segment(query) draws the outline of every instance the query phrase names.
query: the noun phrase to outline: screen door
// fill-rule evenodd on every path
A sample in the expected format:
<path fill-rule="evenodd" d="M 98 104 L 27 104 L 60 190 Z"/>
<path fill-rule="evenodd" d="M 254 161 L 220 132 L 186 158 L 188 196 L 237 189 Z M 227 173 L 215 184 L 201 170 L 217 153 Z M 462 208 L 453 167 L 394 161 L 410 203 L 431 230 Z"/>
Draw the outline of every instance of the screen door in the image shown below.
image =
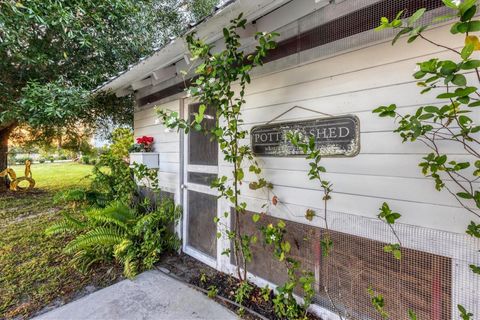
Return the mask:
<path fill-rule="evenodd" d="M 184 138 L 184 184 L 182 184 L 184 204 L 184 235 L 183 246 L 186 253 L 212 266 L 216 266 L 217 254 L 217 229 L 214 219 L 217 215 L 217 190 L 209 188 L 211 183 L 217 176 L 218 172 L 218 143 L 211 140 L 211 136 L 204 133 L 191 130 Z M 216 113 L 214 107 L 208 107 L 204 114 L 204 119 L 202 125 L 208 129 L 214 128 L 216 119 Z M 190 123 L 198 111 L 200 103 L 185 105 L 185 116 Z"/>

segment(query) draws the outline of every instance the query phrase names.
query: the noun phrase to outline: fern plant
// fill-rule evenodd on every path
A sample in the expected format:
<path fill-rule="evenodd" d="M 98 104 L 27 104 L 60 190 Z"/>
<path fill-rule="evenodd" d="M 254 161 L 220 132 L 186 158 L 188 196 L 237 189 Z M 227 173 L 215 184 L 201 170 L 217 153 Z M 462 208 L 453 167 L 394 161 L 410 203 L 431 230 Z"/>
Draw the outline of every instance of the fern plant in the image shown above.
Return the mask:
<path fill-rule="evenodd" d="M 181 215 L 181 208 L 175 205 L 172 199 L 167 199 L 160 202 L 160 205 L 156 206 L 155 210 L 139 217 L 136 221 L 133 230 L 132 236 L 124 240 L 114 247 L 114 257 L 123 264 L 125 276 L 132 277 L 144 270 L 152 269 L 155 263 L 159 261 L 161 254 L 167 251 L 173 251 L 179 249 L 180 241 L 173 230 Z"/>
<path fill-rule="evenodd" d="M 69 232 L 78 234 L 64 249 L 66 253 L 73 254 L 73 262 L 81 272 L 87 271 L 93 264 L 101 262 L 109 262 L 115 260 L 124 265 L 124 275 L 130 278 L 144 270 L 151 269 L 155 263 L 159 261 L 160 255 L 165 251 L 177 249 L 179 241 L 172 227 L 176 224 L 181 214 L 181 210 L 171 199 L 165 199 L 154 210 L 141 213 L 118 201 L 112 203 L 104 208 L 96 208 L 85 211 L 83 215 L 83 220 L 77 219 L 67 213 L 64 213 L 64 220 L 49 227 L 46 231 L 47 235 L 52 235 Z"/>

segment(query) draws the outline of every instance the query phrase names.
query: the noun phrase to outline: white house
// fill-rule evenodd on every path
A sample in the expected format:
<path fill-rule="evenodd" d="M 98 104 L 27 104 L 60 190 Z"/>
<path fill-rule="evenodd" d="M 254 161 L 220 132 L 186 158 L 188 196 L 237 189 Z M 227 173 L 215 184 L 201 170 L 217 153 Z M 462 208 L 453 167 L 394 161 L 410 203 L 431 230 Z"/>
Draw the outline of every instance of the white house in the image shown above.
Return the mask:
<path fill-rule="evenodd" d="M 446 191 L 436 192 L 433 180 L 422 175 L 418 164 L 428 151 L 421 143 L 404 143 L 393 131 L 396 124 L 390 119 L 382 119 L 371 113 L 375 107 L 396 103 L 403 113 L 412 112 L 422 105 L 439 105 L 434 94 L 421 95 L 412 75 L 418 62 L 434 57 L 445 58 L 454 56 L 447 50 L 420 40 L 408 45 L 403 39 L 392 47 L 393 31 L 373 31 L 382 16 L 392 16 L 404 9 L 411 13 L 426 6 L 425 22 L 447 11 L 439 0 L 240 0 L 228 2 L 213 15 L 191 29 L 208 42 L 222 47 L 222 27 L 243 11 L 249 25 L 241 34 L 245 52 L 253 52 L 255 31 L 279 32 L 278 47 L 268 58 L 268 63 L 253 71 L 252 83 L 248 87 L 243 117 L 248 128 L 266 124 L 350 115 L 359 121 L 359 150 L 348 156 L 329 157 L 322 160 L 334 189 L 329 206 L 329 226 L 333 231 L 334 253 L 328 266 L 323 264 L 319 238 L 325 225 L 324 220 L 317 216 L 311 221 L 304 218 L 307 208 L 322 213 L 322 193 L 317 184 L 307 179 L 308 164 L 303 157 L 288 156 L 276 157 L 259 155 L 258 159 L 266 179 L 273 183 L 275 193 L 283 205 L 270 208 L 268 219 L 273 222 L 280 218 L 287 222 L 290 238 L 297 247 L 294 251 L 305 267 L 315 272 L 318 292 L 314 308 L 324 319 L 337 319 L 331 301 L 320 288 L 327 286 L 336 305 L 353 319 L 380 319 L 372 306 L 367 290 L 370 286 L 383 295 L 392 319 L 407 319 L 406 309 L 414 309 L 419 319 L 459 319 L 457 305 L 462 304 L 479 318 L 480 314 L 480 277 L 470 271 L 469 264 L 480 265 L 479 242 L 465 234 L 466 227 L 474 218 Z M 218 175 L 231 175 L 231 167 L 223 159 L 216 144 L 199 134 L 185 135 L 166 129 L 157 118 L 154 107 L 175 111 L 187 118 L 199 105 L 185 94 L 184 88 L 193 74 L 182 75 L 181 70 L 191 70 L 184 39 L 179 37 L 103 86 L 100 90 L 113 90 L 120 96 L 134 92 L 136 99 L 134 126 L 135 136 L 153 136 L 158 157 L 158 174 L 162 190 L 171 193 L 184 210 L 181 233 L 184 252 L 221 271 L 233 272 L 231 259 L 220 253 L 230 246 L 228 239 L 216 239 L 215 215 L 223 219 L 223 212 L 230 211 L 227 202 L 218 199 L 208 183 Z M 254 249 L 254 260 L 250 268 L 252 280 L 260 284 L 279 284 L 286 277 L 260 242 Z M 393 227 L 402 241 L 403 257 L 400 262 L 383 251 L 383 245 L 396 241 L 389 227 L 376 217 L 384 201 L 403 216 Z M 429 38 L 456 48 L 463 48 L 463 39 L 449 34 L 450 21 L 433 25 L 426 34 Z M 241 195 L 250 212 L 262 212 L 261 205 L 272 198 L 266 191 L 251 191 L 246 186 Z M 449 155 L 457 160 L 467 157 L 465 150 L 456 145 L 445 144 Z M 245 228 L 256 229 L 250 218 L 244 218 Z M 474 117 L 480 120 L 478 110 Z"/>

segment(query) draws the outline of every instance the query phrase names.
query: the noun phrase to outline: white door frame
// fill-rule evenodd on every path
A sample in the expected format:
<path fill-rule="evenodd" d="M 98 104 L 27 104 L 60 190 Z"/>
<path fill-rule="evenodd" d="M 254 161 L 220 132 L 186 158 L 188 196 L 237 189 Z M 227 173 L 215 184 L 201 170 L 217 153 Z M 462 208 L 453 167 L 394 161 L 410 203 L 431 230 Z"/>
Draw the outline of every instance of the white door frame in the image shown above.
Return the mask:
<path fill-rule="evenodd" d="M 218 242 L 217 245 L 217 257 L 214 258 L 188 245 L 188 190 L 194 191 L 215 196 L 218 196 L 218 191 L 206 185 L 197 184 L 188 182 L 188 173 L 191 172 L 207 173 L 218 174 L 218 165 L 214 166 L 210 165 L 189 165 L 189 143 L 188 134 L 182 133 L 183 137 L 183 148 L 181 151 L 183 154 L 182 166 L 183 180 L 180 190 L 182 192 L 183 206 L 182 231 L 183 236 L 182 245 L 183 252 L 208 265 L 216 269 L 218 265 Z M 188 119 L 188 106 L 193 102 L 188 99 L 184 99 L 181 105 L 184 119 Z M 219 203 L 217 199 L 217 217 L 218 215 Z"/>

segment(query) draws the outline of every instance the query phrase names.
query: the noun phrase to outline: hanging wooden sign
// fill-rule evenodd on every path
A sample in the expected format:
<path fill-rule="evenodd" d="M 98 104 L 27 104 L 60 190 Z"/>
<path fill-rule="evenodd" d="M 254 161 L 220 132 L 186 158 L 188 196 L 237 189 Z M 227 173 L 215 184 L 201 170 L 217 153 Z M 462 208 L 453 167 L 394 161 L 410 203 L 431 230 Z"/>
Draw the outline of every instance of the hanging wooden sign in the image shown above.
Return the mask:
<path fill-rule="evenodd" d="M 303 155 L 303 151 L 290 143 L 287 138 L 287 132 L 299 132 L 308 137 L 313 136 L 315 139 L 316 146 L 320 151 L 322 156 L 339 156 L 352 157 L 358 154 L 360 150 L 360 128 L 358 116 L 350 115 L 343 116 L 327 117 L 308 120 L 278 123 L 256 126 L 251 129 L 251 146 L 254 153 L 259 156 L 268 156 L 283 157 L 299 155 Z"/>

